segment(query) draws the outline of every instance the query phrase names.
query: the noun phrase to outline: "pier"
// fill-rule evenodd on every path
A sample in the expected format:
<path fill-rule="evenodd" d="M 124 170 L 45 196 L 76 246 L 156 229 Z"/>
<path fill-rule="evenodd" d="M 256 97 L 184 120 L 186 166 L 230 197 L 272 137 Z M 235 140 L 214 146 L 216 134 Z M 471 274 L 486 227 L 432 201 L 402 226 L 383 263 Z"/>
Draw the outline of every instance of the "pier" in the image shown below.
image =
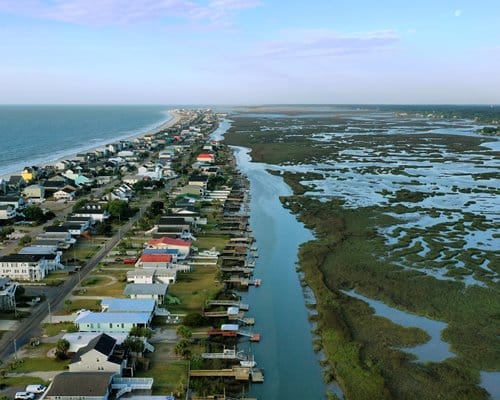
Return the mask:
<path fill-rule="evenodd" d="M 263 370 L 247 367 L 234 366 L 230 369 L 206 370 L 190 370 L 190 377 L 230 377 L 236 380 L 241 381 L 250 381 L 253 383 L 264 383 L 264 375 L 262 371 Z"/>

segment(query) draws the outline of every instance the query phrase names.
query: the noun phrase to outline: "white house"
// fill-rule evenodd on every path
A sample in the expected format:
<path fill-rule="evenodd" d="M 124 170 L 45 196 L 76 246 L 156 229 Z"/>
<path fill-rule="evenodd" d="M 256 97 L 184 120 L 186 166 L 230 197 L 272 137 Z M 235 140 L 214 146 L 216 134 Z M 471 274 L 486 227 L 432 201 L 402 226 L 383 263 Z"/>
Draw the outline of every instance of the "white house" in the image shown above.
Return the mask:
<path fill-rule="evenodd" d="M 26 198 L 31 200 L 31 201 L 40 203 L 44 201 L 45 199 L 45 188 L 38 184 L 36 185 L 32 185 L 28 186 L 23 190 L 23 194 Z"/>
<path fill-rule="evenodd" d="M 123 370 L 126 366 L 126 359 L 113 354 L 116 346 L 116 340 L 105 333 L 102 333 L 90 341 L 86 346 L 79 349 L 73 357 L 69 366 L 69 372 L 86 372 L 90 371 L 109 372 L 116 373 L 121 375 Z"/>
<path fill-rule="evenodd" d="M 158 283 L 171 284 L 176 282 L 177 269 L 173 268 L 166 269 L 162 268 L 160 269 L 156 269 L 152 268 L 146 269 L 140 268 L 142 269 L 129 270 L 126 275 L 127 277 L 127 282 L 130 282 L 138 284 L 149 284 Z"/>
<path fill-rule="evenodd" d="M 42 255 L 16 254 L 11 254 L 0 257 L 0 277 L 8 277 L 15 280 L 34 281 L 40 281 L 45 277 L 49 269 L 47 259 Z"/>
<path fill-rule="evenodd" d="M 55 192 L 53 195 L 55 199 L 60 200 L 73 201 L 75 197 L 76 193 L 76 191 L 69 188 L 65 188 Z"/>
<path fill-rule="evenodd" d="M 17 215 L 17 213 L 15 209 L 12 205 L 0 205 L 0 220 L 7 220 L 15 218 Z"/>
<path fill-rule="evenodd" d="M 68 341 L 70 346 L 69 345 L 68 353 L 76 353 L 80 349 L 88 345 L 90 342 L 92 340 L 102 333 L 96 332 L 71 332 L 69 333 L 65 333 L 62 338 Z M 106 333 L 116 340 L 116 344 L 119 345 L 123 343 L 129 336 L 129 333 L 117 332 L 113 333 Z"/>

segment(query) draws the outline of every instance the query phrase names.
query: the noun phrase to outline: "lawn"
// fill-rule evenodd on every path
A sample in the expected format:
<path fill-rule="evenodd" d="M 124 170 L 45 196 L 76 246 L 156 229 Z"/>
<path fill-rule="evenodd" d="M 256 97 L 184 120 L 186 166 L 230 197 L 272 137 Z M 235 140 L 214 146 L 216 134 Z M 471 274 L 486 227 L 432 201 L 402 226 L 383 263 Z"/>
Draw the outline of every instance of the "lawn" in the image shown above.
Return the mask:
<path fill-rule="evenodd" d="M 63 322 L 59 323 L 53 323 L 55 324 L 46 323 L 42 325 L 42 335 L 51 337 L 56 335 L 63 331 L 68 332 L 70 332 L 74 330 L 75 326 L 72 322 Z"/>
<path fill-rule="evenodd" d="M 179 305 L 169 306 L 169 310 L 175 312 L 186 312 L 201 311 L 207 300 L 212 299 L 224 287 L 221 283 L 217 281 L 217 267 L 213 266 L 197 267 L 193 272 L 178 274 L 178 278 L 177 282 L 169 287 L 169 295 L 176 297 L 182 302 Z"/>
<path fill-rule="evenodd" d="M 197 236 L 197 239 L 194 243 L 195 247 L 196 247 L 200 250 L 209 250 L 215 247 L 217 251 L 222 251 L 227 243 L 229 236 L 223 235 L 218 236 Z"/>
<path fill-rule="evenodd" d="M 79 299 L 75 300 L 71 300 L 71 306 L 69 309 L 69 311 L 73 312 L 78 310 L 85 309 L 93 311 L 100 311 L 101 309 L 99 300 L 91 299 Z"/>
<path fill-rule="evenodd" d="M 4 377 L 0 379 L 0 387 L 4 385 L 7 387 L 24 387 L 31 384 L 41 384 L 47 386 L 49 383 L 45 381 L 40 378 L 36 377 L 28 376 L 17 376 L 15 377 Z"/>
<path fill-rule="evenodd" d="M 150 377 L 154 378 L 153 395 L 164 395 L 173 393 L 180 398 L 183 396 L 186 388 L 189 365 L 188 360 L 179 360 L 171 354 L 173 345 L 161 343 L 162 344 L 155 344 L 156 351 L 148 355 L 150 362 L 150 367 L 148 371 L 137 371 L 135 377 Z"/>
<path fill-rule="evenodd" d="M 69 359 L 63 361 L 46 357 L 32 357 L 26 358 L 20 360 L 15 364 L 11 370 L 13 372 L 21 372 L 28 373 L 26 372 L 48 371 L 52 371 L 65 370 L 70 361 Z"/>

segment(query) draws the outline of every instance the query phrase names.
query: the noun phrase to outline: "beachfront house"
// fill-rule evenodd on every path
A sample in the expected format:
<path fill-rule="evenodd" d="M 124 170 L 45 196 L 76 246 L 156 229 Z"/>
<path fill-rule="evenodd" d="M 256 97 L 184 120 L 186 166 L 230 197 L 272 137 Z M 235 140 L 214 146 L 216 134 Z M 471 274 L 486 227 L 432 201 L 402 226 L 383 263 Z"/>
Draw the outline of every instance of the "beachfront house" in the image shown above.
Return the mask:
<path fill-rule="evenodd" d="M 33 166 L 31 167 L 25 167 L 23 171 L 22 170 L 21 175 L 24 180 L 24 181 L 28 183 L 37 179 L 38 175 L 38 167 Z"/>
<path fill-rule="evenodd" d="M 72 181 L 76 186 L 88 185 L 92 184 L 93 181 L 94 180 L 83 175 L 78 172 L 75 172 L 71 169 L 67 169 L 62 175 Z"/>
<path fill-rule="evenodd" d="M 17 289 L 19 285 L 18 283 L 13 281 L 9 278 L 0 278 L 0 311 L 9 311 L 15 309 L 15 294 Z"/>
<path fill-rule="evenodd" d="M 86 372 L 90 371 L 109 372 L 116 373 L 121 375 L 123 370 L 126 366 L 127 362 L 123 352 L 115 352 L 117 344 L 117 340 L 105 333 L 102 333 L 90 341 L 86 346 L 79 349 L 74 355 L 68 367 L 70 372 Z"/>
<path fill-rule="evenodd" d="M 0 257 L 0 277 L 7 277 L 14 280 L 29 281 L 40 281 L 47 275 L 49 268 L 46 256 L 42 255 L 20 254 L 11 254 Z"/>

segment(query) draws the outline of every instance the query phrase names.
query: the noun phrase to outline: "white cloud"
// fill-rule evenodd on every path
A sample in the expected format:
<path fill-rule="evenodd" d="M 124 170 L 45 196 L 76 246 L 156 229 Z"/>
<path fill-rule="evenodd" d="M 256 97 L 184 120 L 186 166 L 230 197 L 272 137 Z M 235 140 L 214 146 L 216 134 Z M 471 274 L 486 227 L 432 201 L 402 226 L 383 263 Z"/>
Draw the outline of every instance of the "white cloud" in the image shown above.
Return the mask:
<path fill-rule="evenodd" d="M 368 32 L 359 32 L 348 34 L 343 34 L 330 30 L 321 29 L 309 30 L 286 31 L 287 40 L 264 42 L 259 52 L 261 56 L 280 58 L 336 56 L 383 51 L 391 48 L 391 47 L 400 40 L 395 31 L 391 30 L 384 30 Z"/>
<path fill-rule="evenodd" d="M 0 0 L 0 12 L 22 15 L 26 15 L 32 17 L 85 25 L 119 25 L 171 18 L 175 18 L 206 23 L 213 25 L 229 25 L 235 13 L 241 10 L 257 7 L 260 1 L 255 0 L 213 0 L 206 2 L 190 0 L 55 0 L 48 2 L 41 0 Z"/>
<path fill-rule="evenodd" d="M 454 12 L 454 16 L 456 17 L 460 17 L 462 14 L 462 10 L 460 9 L 456 9 Z"/>

